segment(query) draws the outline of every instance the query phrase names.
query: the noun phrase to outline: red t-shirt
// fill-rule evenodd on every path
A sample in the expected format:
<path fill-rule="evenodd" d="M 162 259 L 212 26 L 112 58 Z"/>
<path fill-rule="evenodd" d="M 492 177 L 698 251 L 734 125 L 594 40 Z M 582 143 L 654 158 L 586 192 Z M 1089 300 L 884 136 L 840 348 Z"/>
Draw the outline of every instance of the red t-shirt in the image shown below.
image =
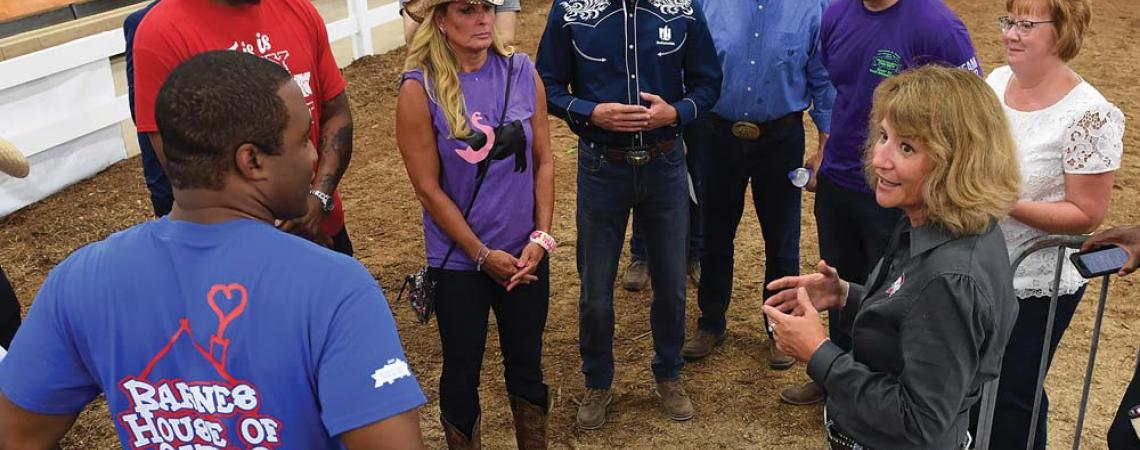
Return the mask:
<path fill-rule="evenodd" d="M 314 145 L 318 145 L 322 104 L 342 93 L 346 85 L 331 51 L 324 21 L 308 0 L 263 0 L 260 5 L 227 6 L 208 0 L 163 0 L 149 12 L 139 26 L 134 45 L 136 124 L 139 132 L 156 132 L 155 103 L 159 89 L 171 71 L 180 63 L 201 52 L 227 49 L 247 52 L 279 63 L 289 71 L 300 86 L 314 120 L 311 136 Z M 322 223 L 322 231 L 331 236 L 343 230 L 344 216 L 339 194 L 334 192 L 335 209 Z"/>

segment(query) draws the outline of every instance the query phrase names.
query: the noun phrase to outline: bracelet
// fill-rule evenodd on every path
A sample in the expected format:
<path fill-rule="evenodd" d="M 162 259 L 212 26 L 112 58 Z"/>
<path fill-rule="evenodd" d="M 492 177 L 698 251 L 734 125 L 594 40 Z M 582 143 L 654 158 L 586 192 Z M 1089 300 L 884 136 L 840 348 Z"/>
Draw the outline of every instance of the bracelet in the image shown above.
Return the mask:
<path fill-rule="evenodd" d="M 557 243 L 551 235 L 541 230 L 534 230 L 530 236 L 529 241 L 538 245 L 544 249 L 549 254 L 557 247 Z"/>
<path fill-rule="evenodd" d="M 480 249 L 477 251 L 476 260 L 476 266 L 478 271 L 482 271 L 482 267 L 486 260 L 490 256 L 491 250 L 485 245 L 481 245 Z M 484 254 L 484 250 L 486 251 Z"/>

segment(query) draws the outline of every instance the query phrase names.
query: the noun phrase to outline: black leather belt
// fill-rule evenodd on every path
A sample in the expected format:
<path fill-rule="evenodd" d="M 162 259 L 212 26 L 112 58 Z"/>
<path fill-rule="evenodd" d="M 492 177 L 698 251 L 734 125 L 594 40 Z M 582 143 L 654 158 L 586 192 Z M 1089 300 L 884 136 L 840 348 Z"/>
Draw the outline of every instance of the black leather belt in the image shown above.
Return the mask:
<path fill-rule="evenodd" d="M 625 162 L 632 166 L 641 166 L 669 152 L 675 147 L 676 139 L 666 139 L 657 142 L 642 146 L 628 147 L 623 147 L 601 146 L 601 152 L 605 158 L 614 161 Z"/>
<path fill-rule="evenodd" d="M 727 132 L 739 139 L 746 140 L 757 140 L 768 131 L 795 124 L 802 123 L 802 112 L 794 112 L 779 118 L 764 122 L 754 122 L 742 121 L 732 122 L 716 114 L 709 114 L 709 120 L 716 129 L 720 132 Z"/>

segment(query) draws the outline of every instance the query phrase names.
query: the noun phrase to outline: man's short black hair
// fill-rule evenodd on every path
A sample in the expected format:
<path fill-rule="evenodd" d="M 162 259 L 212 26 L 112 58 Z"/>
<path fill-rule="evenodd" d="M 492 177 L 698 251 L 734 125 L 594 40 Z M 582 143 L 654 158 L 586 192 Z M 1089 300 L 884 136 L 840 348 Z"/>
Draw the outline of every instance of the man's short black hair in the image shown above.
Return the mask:
<path fill-rule="evenodd" d="M 292 81 L 291 75 L 280 65 L 256 56 L 236 51 L 210 51 L 196 55 L 177 66 L 162 85 L 156 100 L 155 116 L 167 162 L 166 170 L 173 186 L 182 189 L 222 189 L 224 174 L 232 168 L 235 150 L 242 144 L 253 143 L 266 153 L 275 154 L 279 153 L 288 119 L 287 108 L 277 92 L 283 83 Z"/>

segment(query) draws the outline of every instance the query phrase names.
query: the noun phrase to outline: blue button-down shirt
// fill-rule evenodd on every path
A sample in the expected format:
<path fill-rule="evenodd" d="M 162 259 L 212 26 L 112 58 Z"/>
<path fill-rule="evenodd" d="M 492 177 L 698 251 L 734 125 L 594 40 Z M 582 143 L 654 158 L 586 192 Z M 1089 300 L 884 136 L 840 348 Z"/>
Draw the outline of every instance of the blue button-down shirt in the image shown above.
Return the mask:
<path fill-rule="evenodd" d="M 819 52 L 821 17 L 830 0 L 697 0 L 709 23 L 724 77 L 720 97 L 712 111 L 730 121 L 764 122 L 812 108 L 811 115 L 820 132 L 829 132 L 835 94 Z"/>
<path fill-rule="evenodd" d="M 711 109 L 720 91 L 721 73 L 707 23 L 699 8 L 689 0 L 563 0 L 554 3 L 537 54 L 537 68 L 546 88 L 550 113 L 566 120 L 574 132 L 586 140 L 606 145 L 621 146 L 641 145 L 677 137 L 682 126 L 694 120 L 698 114 Z M 608 131 L 591 124 L 589 118 L 598 103 L 610 102 L 647 105 L 639 96 L 639 92 L 656 94 L 677 109 L 679 126 L 667 126 L 646 132 L 630 133 Z"/>

